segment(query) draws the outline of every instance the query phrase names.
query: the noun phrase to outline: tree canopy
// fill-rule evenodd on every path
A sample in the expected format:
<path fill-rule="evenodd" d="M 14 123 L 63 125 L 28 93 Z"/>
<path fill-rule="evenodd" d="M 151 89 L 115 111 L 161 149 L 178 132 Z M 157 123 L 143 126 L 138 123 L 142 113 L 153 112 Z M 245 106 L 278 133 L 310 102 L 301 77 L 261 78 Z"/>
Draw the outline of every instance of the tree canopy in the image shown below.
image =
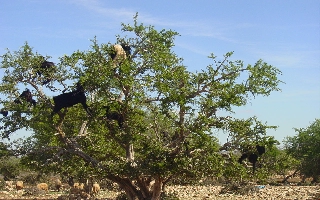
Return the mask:
<path fill-rule="evenodd" d="M 211 134 L 213 130 L 224 130 L 237 135 L 247 135 L 246 142 L 258 143 L 265 142 L 266 129 L 275 128 L 263 124 L 255 118 L 244 120 L 219 115 L 220 111 L 232 113 L 234 107 L 247 105 L 251 98 L 259 95 L 268 96 L 274 91 L 280 91 L 279 87 L 281 71 L 261 60 L 251 65 L 246 65 L 240 60 L 231 60 L 232 52 L 227 53 L 219 60 L 213 53 L 209 57 L 213 63 L 196 72 L 190 72 L 183 63 L 183 59 L 174 53 L 174 40 L 180 34 L 171 30 L 158 30 L 153 26 L 149 26 L 139 23 L 136 16 L 133 24 L 122 24 L 122 30 L 126 35 L 116 36 L 118 44 L 128 44 L 131 48 L 131 55 L 116 64 L 109 55 L 113 50 L 113 43 L 99 43 L 95 37 L 90 48 L 87 52 L 78 50 L 71 54 L 60 57 L 60 62 L 55 64 L 53 70 L 43 70 L 41 74 L 37 73 L 42 62 L 51 58 L 37 52 L 27 43 L 17 51 L 8 51 L 2 56 L 1 67 L 4 71 L 0 88 L 2 109 L 9 112 L 8 116 L 0 119 L 2 137 L 8 137 L 17 130 L 24 129 L 32 132 L 32 136 L 22 144 L 18 150 L 25 155 L 23 159 L 25 163 L 39 170 L 54 171 L 70 175 L 75 174 L 92 175 L 111 180 L 122 186 L 131 200 L 136 197 L 140 199 L 159 198 L 161 187 L 175 177 L 201 177 L 207 174 L 218 174 L 222 172 L 221 157 L 216 154 L 219 147 L 218 140 Z M 52 97 L 67 92 L 74 91 L 78 83 L 83 86 L 91 112 L 89 116 L 80 104 L 61 110 L 55 115 L 51 115 L 54 105 Z M 25 88 L 29 89 L 37 103 L 34 107 L 26 101 L 14 102 Z M 107 117 L 106 106 L 109 112 L 121 117 L 123 123 L 120 127 L 118 119 Z M 51 82 L 42 84 L 49 77 Z M 149 187 L 152 182 L 154 187 Z"/>
<path fill-rule="evenodd" d="M 299 162 L 298 170 L 306 177 L 312 177 L 314 182 L 318 182 L 320 174 L 320 145 L 319 147 L 320 139 L 320 120 L 316 119 L 315 121 L 310 124 L 307 128 L 295 128 L 297 135 L 291 137 L 287 137 L 285 143 L 286 149 L 289 155 L 298 160 Z"/>

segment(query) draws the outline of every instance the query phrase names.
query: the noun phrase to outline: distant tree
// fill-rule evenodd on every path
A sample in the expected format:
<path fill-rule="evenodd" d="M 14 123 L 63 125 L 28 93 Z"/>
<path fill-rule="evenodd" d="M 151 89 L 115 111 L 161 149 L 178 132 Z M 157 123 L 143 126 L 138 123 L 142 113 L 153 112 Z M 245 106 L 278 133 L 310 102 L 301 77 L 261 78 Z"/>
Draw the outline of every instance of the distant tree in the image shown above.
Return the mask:
<path fill-rule="evenodd" d="M 267 129 L 276 129 L 276 126 L 270 126 L 266 124 L 261 122 L 255 117 L 251 117 L 247 119 L 236 119 L 229 121 L 227 126 L 225 128 L 229 131 L 228 142 L 224 146 L 228 148 L 228 151 L 241 150 L 241 153 L 254 153 L 258 155 L 256 147 L 257 145 L 265 147 L 266 152 L 258 157 L 258 162 L 257 160 L 255 174 L 253 174 L 252 165 L 247 160 L 246 164 L 239 164 L 239 156 L 233 156 L 232 159 L 227 160 L 224 166 L 222 174 L 226 181 L 235 185 L 242 185 L 251 181 L 253 177 L 261 181 L 265 181 L 275 172 L 278 165 L 283 162 L 281 160 L 277 160 L 279 152 L 276 146 L 280 143 L 272 136 L 267 136 Z"/>
<path fill-rule="evenodd" d="M 312 177 L 314 182 L 319 182 L 320 170 L 320 119 L 316 119 L 311 125 L 306 128 L 295 128 L 295 131 L 299 133 L 295 136 L 286 138 L 285 143 L 287 153 L 299 161 L 300 163 L 299 167 L 300 173 L 306 177 Z"/>
<path fill-rule="evenodd" d="M 129 199 L 159 199 L 163 186 L 174 178 L 183 176 L 188 177 L 201 178 L 208 174 L 214 175 L 222 172 L 221 157 L 216 154 L 218 150 L 218 140 L 211 135 L 213 129 L 230 131 L 228 125 L 235 119 L 218 115 L 218 111 L 232 112 L 235 106 L 245 106 L 253 95 L 269 96 L 272 91 L 278 91 L 278 77 L 281 73 L 278 69 L 260 60 L 253 65 L 245 66 L 243 61 L 231 61 L 232 52 L 226 54 L 220 61 L 212 53 L 209 57 L 214 62 L 199 72 L 190 72 L 179 57 L 173 52 L 174 40 L 178 33 L 170 30 L 158 30 L 151 26 L 138 24 L 136 15 L 133 26 L 122 24 L 122 30 L 131 36 L 117 37 L 117 43 L 131 46 L 131 55 L 115 63 L 109 55 L 114 51 L 112 44 L 100 44 L 94 38 L 90 51 L 77 51 L 70 55 L 61 57 L 59 63 L 55 63 L 55 70 L 46 74 L 45 80 L 50 80 L 49 84 L 43 84 L 43 76 L 37 76 L 34 66 L 40 66 L 45 56 L 38 54 L 27 43 L 18 51 L 5 53 L 2 57 L 1 67 L 4 71 L 0 91 L 5 96 L 1 101 L 4 107 L 9 111 L 9 115 L 0 121 L 3 125 L 0 129 L 3 137 L 10 137 L 11 133 L 23 128 L 32 131 L 32 135 L 18 150 L 26 155 L 22 158 L 24 163 L 38 169 L 63 172 L 67 175 L 89 175 L 99 178 L 106 178 L 119 184 L 125 191 Z M 80 83 L 84 88 L 91 113 L 90 117 L 80 104 L 62 110 L 51 117 L 53 106 L 52 96 L 68 91 L 74 90 L 76 83 Z M 18 104 L 13 101 L 25 87 L 29 88 L 37 102 L 35 107 L 26 102 Z"/>

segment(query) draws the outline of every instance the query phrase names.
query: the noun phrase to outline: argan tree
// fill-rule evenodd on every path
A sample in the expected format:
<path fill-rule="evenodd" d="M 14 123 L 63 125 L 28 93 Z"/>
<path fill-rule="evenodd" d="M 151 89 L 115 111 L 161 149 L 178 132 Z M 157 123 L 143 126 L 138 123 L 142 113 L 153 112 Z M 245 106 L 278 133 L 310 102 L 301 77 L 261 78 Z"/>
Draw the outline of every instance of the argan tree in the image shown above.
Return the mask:
<path fill-rule="evenodd" d="M 121 24 L 125 36 L 116 36 L 118 44 L 125 44 L 131 46 L 131 55 L 115 63 L 110 56 L 114 51 L 112 43 L 100 44 L 94 38 L 90 49 L 86 51 L 76 51 L 72 54 L 62 56 L 59 63 L 55 63 L 54 70 L 39 69 L 43 60 L 51 58 L 34 51 L 27 43 L 16 52 L 7 51 L 2 57 L 1 68 L 5 70 L 0 87 L 2 105 L 9 113 L 7 117 L 1 118 L 1 132 L 3 137 L 9 137 L 13 132 L 22 129 L 31 131 L 33 135 L 18 149 L 25 154 L 24 162 L 35 168 L 63 172 L 67 174 L 82 173 L 96 177 L 108 179 L 120 185 L 126 193 L 129 199 L 158 199 L 165 184 L 176 177 L 192 177 L 197 178 L 221 173 L 222 168 L 220 164 L 221 156 L 217 156 L 218 140 L 210 134 L 215 130 L 228 129 L 228 124 L 235 119 L 218 114 L 232 112 L 234 107 L 246 105 L 252 97 L 260 95 L 267 96 L 273 91 L 278 91 L 280 70 L 260 60 L 252 65 L 245 65 L 241 60 L 231 61 L 232 52 L 225 54 L 222 59 L 218 59 L 212 53 L 209 57 L 213 63 L 197 72 L 190 72 L 183 64 L 183 59 L 174 54 L 174 40 L 178 33 L 170 30 L 158 30 L 154 27 L 139 24 L 136 16 L 132 25 Z M 61 110 L 56 114 L 51 115 L 54 105 L 52 97 L 65 92 L 75 91 L 78 84 L 83 86 L 91 114 L 86 112 L 80 104 Z M 38 104 L 34 106 L 22 99 L 20 104 L 13 102 L 25 88 L 29 88 Z M 47 85 L 42 83 L 49 78 L 51 80 Z M 40 76 L 37 70 L 43 70 Z"/>

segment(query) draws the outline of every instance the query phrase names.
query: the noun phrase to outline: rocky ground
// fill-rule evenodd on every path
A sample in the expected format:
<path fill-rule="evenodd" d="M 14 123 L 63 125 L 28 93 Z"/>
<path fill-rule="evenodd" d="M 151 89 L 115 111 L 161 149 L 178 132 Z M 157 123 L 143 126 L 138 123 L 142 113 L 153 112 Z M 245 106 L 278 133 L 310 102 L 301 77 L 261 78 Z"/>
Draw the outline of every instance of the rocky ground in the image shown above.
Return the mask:
<path fill-rule="evenodd" d="M 284 200 L 290 199 L 303 200 L 320 199 L 320 186 L 268 186 L 270 185 L 263 186 L 250 186 L 236 190 L 236 192 L 230 192 L 225 191 L 223 187 L 219 186 L 167 186 L 166 191 L 168 195 L 165 199 L 169 199 L 194 200 L 215 199 L 219 200 L 225 199 L 223 200 L 238 199 L 251 199 L 249 200 L 258 199 L 274 199 L 279 200 L 286 199 Z M 34 195 L 27 194 L 27 192 L 23 190 L 18 191 L 14 190 L 10 191 L 0 191 L 0 199 L 58 199 L 59 196 L 63 196 L 66 197 L 66 192 L 65 194 L 52 191 L 50 192 Z M 112 191 L 108 191 L 104 190 L 99 193 L 94 199 L 99 199 L 114 200 L 122 192 Z M 69 199 L 67 198 L 60 198 L 63 199 Z"/>
<path fill-rule="evenodd" d="M 320 199 L 320 186 L 270 186 L 253 186 L 242 188 L 234 192 L 224 192 L 223 188 L 219 186 L 199 186 L 191 187 L 181 186 L 177 186 L 167 189 L 173 191 L 177 191 L 176 193 L 179 199 L 192 199 L 196 200 L 211 199 L 251 199 L 260 199 L 296 199 L 302 200 L 311 199 Z"/>

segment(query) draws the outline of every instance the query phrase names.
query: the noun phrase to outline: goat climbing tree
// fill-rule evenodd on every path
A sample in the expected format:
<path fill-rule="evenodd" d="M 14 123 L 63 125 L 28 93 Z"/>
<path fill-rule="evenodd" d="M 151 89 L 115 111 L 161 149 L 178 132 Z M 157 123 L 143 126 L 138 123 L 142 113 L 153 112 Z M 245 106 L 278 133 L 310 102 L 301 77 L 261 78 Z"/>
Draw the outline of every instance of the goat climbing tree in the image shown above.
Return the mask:
<path fill-rule="evenodd" d="M 117 42 L 131 46 L 131 55 L 115 66 L 110 57 L 113 46 L 109 43 L 100 45 L 95 37 L 89 51 L 76 51 L 72 54 L 62 56 L 59 63 L 55 63 L 55 69 L 41 76 L 36 75 L 34 66 L 40 66 L 43 56 L 33 50 L 27 43 L 20 50 L 13 52 L 9 51 L 2 56 L 1 68 L 5 70 L 0 87 L 2 107 L 9 112 L 8 116 L 1 118 L 1 132 L 3 137 L 8 137 L 17 130 L 24 129 L 28 130 L 33 134 L 16 150 L 23 154 L 23 161 L 30 166 L 40 170 L 54 171 L 70 175 L 89 175 L 110 180 L 119 184 L 125 191 L 129 199 L 159 199 L 163 188 L 168 182 L 176 177 L 201 177 L 205 174 L 218 174 L 223 170 L 219 164 L 221 157 L 215 153 L 218 148 L 217 139 L 211 134 L 214 129 L 228 130 L 228 124 L 235 119 L 228 117 L 218 116 L 217 110 L 232 112 L 234 106 L 245 106 L 251 97 L 259 95 L 268 96 L 273 91 L 278 91 L 280 81 L 278 77 L 281 73 L 278 69 L 259 59 L 255 64 L 245 66 L 241 60 L 231 61 L 232 52 L 226 53 L 220 61 L 212 54 L 208 57 L 214 63 L 197 72 L 190 72 L 183 64 L 183 60 L 173 52 L 174 40 L 178 33 L 170 30 L 158 30 L 154 27 L 140 24 L 135 15 L 133 24 L 122 24 L 122 31 L 129 35 L 117 36 Z M 51 116 L 53 105 L 52 96 L 72 91 L 77 83 L 81 84 L 86 92 L 87 102 L 91 112 L 90 117 L 79 103 L 61 111 L 57 115 Z M 29 88 L 37 102 L 36 106 L 31 106 L 27 103 L 15 104 L 13 101 L 24 88 Z M 51 83 L 43 85 L 43 80 L 47 80 L 45 76 L 50 76 Z"/>

